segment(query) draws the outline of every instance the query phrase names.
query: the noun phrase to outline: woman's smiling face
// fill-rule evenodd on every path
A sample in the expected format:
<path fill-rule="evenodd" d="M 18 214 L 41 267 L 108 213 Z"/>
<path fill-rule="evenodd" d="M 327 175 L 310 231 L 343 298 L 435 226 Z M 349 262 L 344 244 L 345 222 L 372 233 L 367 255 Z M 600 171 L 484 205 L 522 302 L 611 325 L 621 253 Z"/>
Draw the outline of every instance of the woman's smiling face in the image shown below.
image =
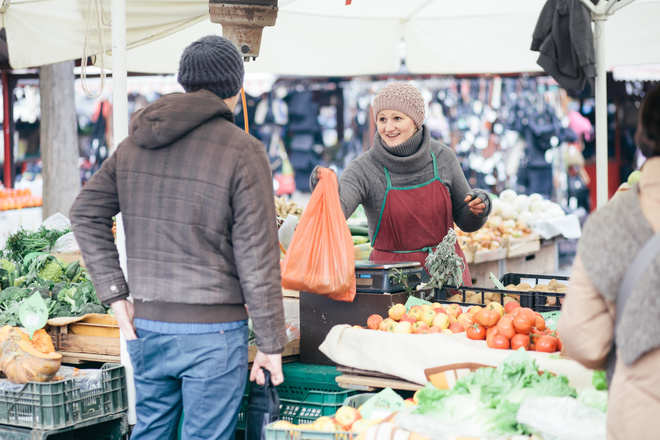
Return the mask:
<path fill-rule="evenodd" d="M 395 110 L 383 110 L 378 113 L 376 122 L 379 135 L 384 142 L 390 147 L 394 147 L 402 144 L 413 136 L 417 129 L 413 120 L 403 113 Z"/>

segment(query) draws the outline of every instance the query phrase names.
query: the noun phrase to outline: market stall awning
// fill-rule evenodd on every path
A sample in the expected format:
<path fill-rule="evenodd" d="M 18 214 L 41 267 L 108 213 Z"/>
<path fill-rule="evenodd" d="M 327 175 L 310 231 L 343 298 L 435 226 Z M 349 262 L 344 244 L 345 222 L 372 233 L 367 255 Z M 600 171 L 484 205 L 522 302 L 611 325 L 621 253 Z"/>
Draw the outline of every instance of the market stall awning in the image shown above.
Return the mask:
<path fill-rule="evenodd" d="M 345 1 L 280 0 L 276 26 L 264 28 L 260 56 L 247 64 L 247 71 L 300 76 L 344 76 L 397 73 L 404 57 L 407 71 L 417 74 L 459 74 L 530 72 L 541 71 L 536 62 L 538 54 L 530 50 L 532 33 L 545 0 L 406 0 L 359 0 L 347 5 Z M 0 11 L 7 34 L 10 61 L 14 68 L 32 67 L 99 53 L 111 49 L 110 2 L 83 0 L 7 0 Z M 209 0 L 126 0 L 127 71 L 153 73 L 175 73 L 184 47 L 201 36 L 212 33 L 222 34 L 222 25 L 209 22 Z M 660 37 L 660 29 L 654 21 L 660 14 L 660 0 L 637 0 L 612 16 L 607 23 L 607 67 L 659 63 L 660 53 L 656 47 Z M 111 59 L 105 59 L 105 67 L 112 67 Z M 95 13 L 97 5 L 103 8 L 102 14 Z"/>

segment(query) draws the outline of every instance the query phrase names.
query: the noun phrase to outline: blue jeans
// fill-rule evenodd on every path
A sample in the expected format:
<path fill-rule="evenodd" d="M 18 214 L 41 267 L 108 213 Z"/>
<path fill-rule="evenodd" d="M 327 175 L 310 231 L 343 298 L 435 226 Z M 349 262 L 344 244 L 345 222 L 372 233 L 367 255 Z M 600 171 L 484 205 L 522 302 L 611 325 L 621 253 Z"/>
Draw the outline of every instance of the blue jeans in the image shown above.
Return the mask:
<path fill-rule="evenodd" d="M 236 330 L 205 334 L 181 335 L 168 335 L 137 329 L 138 339 L 126 341 L 134 372 L 137 421 L 131 436 L 131 440 L 175 440 L 182 411 L 184 416 L 181 434 L 181 440 L 226 440 L 234 438 L 238 413 L 246 383 L 248 362 L 247 349 L 248 330 L 246 325 Z"/>

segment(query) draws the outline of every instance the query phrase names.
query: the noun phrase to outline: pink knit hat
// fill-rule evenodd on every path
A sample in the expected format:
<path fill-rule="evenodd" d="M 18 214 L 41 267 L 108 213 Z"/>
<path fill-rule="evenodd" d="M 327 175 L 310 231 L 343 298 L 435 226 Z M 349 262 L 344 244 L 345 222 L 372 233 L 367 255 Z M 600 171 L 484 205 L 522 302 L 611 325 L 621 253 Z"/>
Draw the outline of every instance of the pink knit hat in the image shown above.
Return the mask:
<path fill-rule="evenodd" d="M 377 120 L 378 113 L 383 110 L 395 110 L 403 113 L 412 119 L 418 128 L 423 125 L 425 118 L 425 103 L 421 93 L 417 88 L 407 83 L 401 82 L 395 82 L 387 85 L 380 90 L 376 96 L 372 107 L 374 118 Z"/>

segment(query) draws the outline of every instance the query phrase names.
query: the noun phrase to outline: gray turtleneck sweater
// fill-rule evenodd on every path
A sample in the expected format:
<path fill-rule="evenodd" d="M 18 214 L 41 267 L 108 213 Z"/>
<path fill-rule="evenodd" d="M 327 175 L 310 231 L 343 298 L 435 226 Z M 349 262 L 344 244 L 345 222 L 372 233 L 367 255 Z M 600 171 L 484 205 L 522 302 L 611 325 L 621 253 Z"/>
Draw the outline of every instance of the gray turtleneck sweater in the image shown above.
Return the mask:
<path fill-rule="evenodd" d="M 393 187 L 406 187 L 424 183 L 434 178 L 431 150 L 435 154 L 439 176 L 451 195 L 454 221 L 462 231 L 471 232 L 476 231 L 484 225 L 491 210 L 490 198 L 486 192 L 479 189 L 471 190 L 453 150 L 440 142 L 431 139 L 427 128 L 424 126 L 408 140 L 399 146 L 391 147 L 384 145 L 378 133 L 375 137 L 372 147 L 352 161 L 342 173 L 339 180 L 341 205 L 346 218 L 350 217 L 357 207 L 362 203 L 367 218 L 369 239 L 373 240 L 373 234 L 377 225 L 386 189 L 386 179 L 383 167 L 387 167 Z M 484 200 L 487 209 L 479 216 L 473 215 L 464 199 L 469 193 Z M 424 200 L 419 200 L 420 206 L 424 204 Z"/>

